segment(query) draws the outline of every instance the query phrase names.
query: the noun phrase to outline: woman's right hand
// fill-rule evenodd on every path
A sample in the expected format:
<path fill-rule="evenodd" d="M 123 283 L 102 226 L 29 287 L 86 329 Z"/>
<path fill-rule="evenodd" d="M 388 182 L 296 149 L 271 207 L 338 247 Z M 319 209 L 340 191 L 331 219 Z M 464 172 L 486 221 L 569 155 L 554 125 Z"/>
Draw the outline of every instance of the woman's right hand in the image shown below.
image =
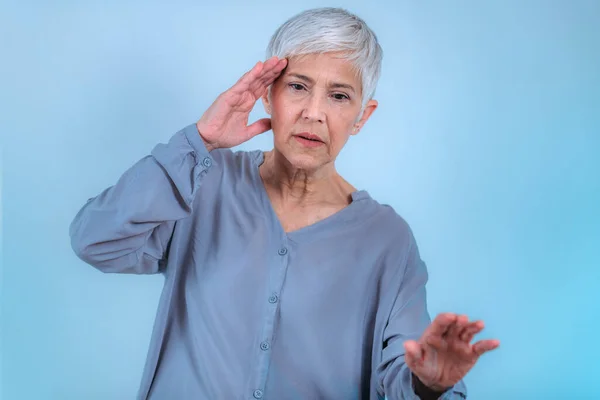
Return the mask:
<path fill-rule="evenodd" d="M 271 122 L 269 118 L 265 118 L 248 125 L 249 115 L 257 101 L 264 95 L 268 88 L 281 73 L 287 64 L 287 60 L 273 57 L 265 62 L 259 62 L 230 88 L 221 94 L 217 98 L 202 116 L 196 124 L 199 133 L 209 151 L 219 148 L 231 148 L 244 142 L 255 136 L 271 129 Z"/>

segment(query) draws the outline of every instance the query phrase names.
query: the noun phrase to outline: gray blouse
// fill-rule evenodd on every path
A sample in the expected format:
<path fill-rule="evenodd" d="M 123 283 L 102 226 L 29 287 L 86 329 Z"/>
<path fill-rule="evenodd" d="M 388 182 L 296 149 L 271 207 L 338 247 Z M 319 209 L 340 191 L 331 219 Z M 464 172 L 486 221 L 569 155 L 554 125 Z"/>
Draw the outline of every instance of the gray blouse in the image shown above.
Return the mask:
<path fill-rule="evenodd" d="M 167 143 L 157 145 L 148 156 L 138 161 L 113 185 L 88 201 L 77 214 L 69 229 L 73 248 L 81 259 L 106 273 L 163 274 L 165 280 L 138 398 L 143 400 L 240 399 L 415 399 L 411 374 L 404 362 L 403 341 L 420 337 L 430 320 L 426 303 L 427 272 L 408 224 L 389 206 L 380 204 L 365 191 L 354 191 L 351 204 L 333 215 L 310 226 L 288 233 L 284 232 L 268 198 L 258 170 L 263 158 L 263 151 L 206 150 L 194 123 L 175 133 Z M 443 399 L 466 398 L 466 388 L 462 381 L 444 394 Z"/>

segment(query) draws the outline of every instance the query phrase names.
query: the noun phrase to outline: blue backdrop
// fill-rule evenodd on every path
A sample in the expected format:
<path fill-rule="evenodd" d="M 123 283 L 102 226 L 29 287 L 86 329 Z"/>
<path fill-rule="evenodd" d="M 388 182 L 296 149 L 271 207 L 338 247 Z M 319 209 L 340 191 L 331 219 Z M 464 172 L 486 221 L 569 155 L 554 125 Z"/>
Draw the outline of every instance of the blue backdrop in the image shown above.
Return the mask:
<path fill-rule="evenodd" d="M 339 158 L 339 169 L 350 182 L 393 207 L 411 223 L 430 271 L 429 298 L 431 314 L 449 310 L 485 320 L 487 328 L 481 336 L 501 339 L 501 348 L 483 357 L 466 379 L 472 399 L 593 399 L 600 391 L 598 332 L 600 328 L 600 1 L 525 1 L 469 2 L 349 1 L 332 3 L 267 1 L 204 3 L 184 0 L 168 2 L 130 1 L 6 1 L 0 14 L 0 52 L 2 161 L 2 399 L 133 400 L 138 387 L 162 282 L 162 277 L 104 275 L 78 260 L 69 246 L 68 225 L 85 200 L 115 182 L 124 170 L 181 127 L 197 120 L 213 99 L 263 56 L 270 35 L 285 19 L 307 7 L 339 4 L 361 15 L 377 33 L 386 54 L 377 97 L 381 105 L 359 136 L 352 138 Z M 270 149 L 273 136 L 268 132 L 241 147 Z M 266 116 L 260 107 L 252 115 L 254 119 Z"/>

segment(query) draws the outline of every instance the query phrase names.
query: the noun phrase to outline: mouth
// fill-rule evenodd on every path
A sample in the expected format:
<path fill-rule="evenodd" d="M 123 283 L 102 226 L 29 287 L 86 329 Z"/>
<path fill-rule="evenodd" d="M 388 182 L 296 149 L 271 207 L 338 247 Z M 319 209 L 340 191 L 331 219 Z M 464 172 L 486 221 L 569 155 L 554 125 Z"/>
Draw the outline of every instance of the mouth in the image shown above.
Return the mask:
<path fill-rule="evenodd" d="M 294 135 L 295 140 L 303 147 L 309 149 L 314 149 L 320 147 L 324 145 L 324 141 L 317 136 L 306 132 Z"/>
<path fill-rule="evenodd" d="M 295 137 L 303 140 L 313 142 L 320 143 L 324 143 L 322 139 L 318 136 L 307 132 L 305 132 L 295 135 Z"/>

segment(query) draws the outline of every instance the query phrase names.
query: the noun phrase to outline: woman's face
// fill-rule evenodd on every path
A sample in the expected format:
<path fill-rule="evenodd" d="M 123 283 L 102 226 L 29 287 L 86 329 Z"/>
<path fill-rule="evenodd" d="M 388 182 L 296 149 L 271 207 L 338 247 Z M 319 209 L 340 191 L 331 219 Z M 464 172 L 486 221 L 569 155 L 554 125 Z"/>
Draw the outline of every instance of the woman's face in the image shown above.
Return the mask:
<path fill-rule="evenodd" d="M 361 116 L 362 89 L 360 80 L 350 62 L 331 54 L 320 54 L 288 59 L 288 64 L 281 76 L 272 84 L 270 101 L 266 94 L 263 99 L 266 111 L 271 115 L 271 124 L 275 142 L 275 149 L 282 154 L 293 167 L 308 170 L 315 170 L 333 163 L 350 136 L 357 133 L 377 107 L 377 101 L 369 100 Z"/>

